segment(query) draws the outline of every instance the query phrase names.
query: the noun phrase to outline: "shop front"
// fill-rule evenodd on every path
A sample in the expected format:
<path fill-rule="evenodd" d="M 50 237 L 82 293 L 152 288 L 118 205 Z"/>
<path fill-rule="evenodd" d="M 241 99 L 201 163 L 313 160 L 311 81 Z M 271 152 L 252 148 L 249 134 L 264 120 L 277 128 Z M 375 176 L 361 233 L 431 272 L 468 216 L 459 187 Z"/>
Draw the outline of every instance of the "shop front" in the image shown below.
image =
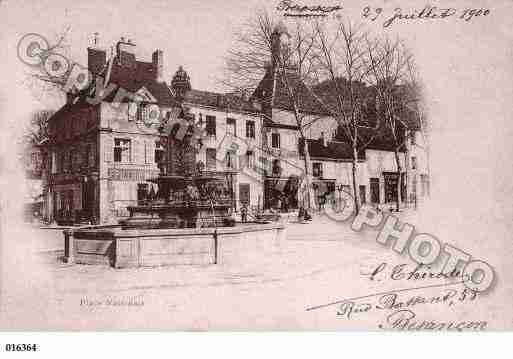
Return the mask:
<path fill-rule="evenodd" d="M 287 178 L 281 177 L 268 177 L 265 178 L 264 187 L 264 209 L 268 209 L 272 208 L 287 212 L 298 208 L 298 198 L 299 178 L 296 176 L 291 176 Z"/>

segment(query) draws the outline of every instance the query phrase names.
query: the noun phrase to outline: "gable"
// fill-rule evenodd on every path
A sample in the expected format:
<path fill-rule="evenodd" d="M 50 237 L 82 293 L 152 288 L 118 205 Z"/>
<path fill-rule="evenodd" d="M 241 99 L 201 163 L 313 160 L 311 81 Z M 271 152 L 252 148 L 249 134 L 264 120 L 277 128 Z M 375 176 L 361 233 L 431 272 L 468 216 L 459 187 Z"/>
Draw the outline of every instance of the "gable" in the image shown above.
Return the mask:
<path fill-rule="evenodd" d="M 143 102 L 156 103 L 157 103 L 157 100 L 145 86 L 142 86 L 136 93 L 136 94 L 138 97 L 139 95 Z"/>

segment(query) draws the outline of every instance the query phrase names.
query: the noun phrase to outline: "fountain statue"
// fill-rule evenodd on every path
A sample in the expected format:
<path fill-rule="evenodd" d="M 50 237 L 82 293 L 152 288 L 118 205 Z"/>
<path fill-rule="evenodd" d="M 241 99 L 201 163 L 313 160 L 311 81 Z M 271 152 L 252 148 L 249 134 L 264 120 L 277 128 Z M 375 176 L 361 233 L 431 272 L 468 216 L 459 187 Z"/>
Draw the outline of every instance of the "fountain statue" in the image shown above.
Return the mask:
<path fill-rule="evenodd" d="M 182 139 L 176 138 L 176 129 L 171 129 L 168 134 L 163 134 L 160 139 L 165 145 L 166 150 L 162 161 L 159 165 L 160 173 L 158 177 L 147 180 L 159 186 L 155 198 L 149 198 L 139 205 L 126 207 L 130 214 L 129 218 L 120 222 L 123 229 L 139 228 L 145 229 L 216 227 L 231 226 L 235 223 L 230 214 L 233 203 L 232 189 L 226 178 L 217 173 L 205 173 L 203 163 L 196 161 L 197 147 L 202 145 L 192 141 L 193 116 L 187 113 L 182 109 L 180 116 L 190 123 L 190 127 Z M 162 126 L 161 132 L 165 131 Z"/>

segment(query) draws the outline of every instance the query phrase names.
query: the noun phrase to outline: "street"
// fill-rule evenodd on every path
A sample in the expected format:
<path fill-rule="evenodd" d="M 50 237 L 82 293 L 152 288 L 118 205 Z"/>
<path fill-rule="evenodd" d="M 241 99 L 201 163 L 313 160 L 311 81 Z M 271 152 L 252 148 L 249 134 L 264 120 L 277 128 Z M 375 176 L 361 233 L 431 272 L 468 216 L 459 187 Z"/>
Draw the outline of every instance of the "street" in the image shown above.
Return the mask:
<path fill-rule="evenodd" d="M 305 329 L 365 329 L 378 330 L 393 309 L 369 313 L 340 313 L 342 307 L 338 304 L 307 311 L 308 308 L 359 296 L 368 296 L 373 303 L 377 303 L 379 296 L 372 298 L 371 294 L 443 283 L 440 279 L 420 281 L 392 280 L 383 274 L 372 279 L 370 275 L 382 262 L 391 267 L 403 263 L 414 269 L 411 259 L 399 255 L 375 241 L 376 231 L 353 232 L 347 223 L 338 223 L 319 215 L 312 222 L 303 224 L 291 220 L 287 227 L 287 238 L 277 252 L 267 255 L 255 253 L 250 256 L 251 260 L 229 265 L 191 266 L 187 265 L 154 268 L 120 269 L 97 265 L 66 264 L 62 261 L 63 239 L 61 230 L 33 228 L 29 230 L 34 255 L 22 256 L 28 263 L 7 262 L 11 276 L 4 284 L 7 295 L 3 297 L 3 328 L 50 328 L 84 330 L 93 327 L 99 329 L 207 330 L 250 329 L 270 330 Z M 441 303 L 415 306 L 415 314 L 427 319 L 431 313 L 446 311 L 448 318 L 457 318 L 463 312 L 472 313 L 473 302 L 464 301 L 453 304 Z M 460 292 L 464 287 L 460 284 L 405 292 L 398 297 L 405 300 L 413 295 L 442 296 L 449 287 Z M 476 312 L 470 319 L 477 321 L 489 320 L 490 313 L 485 317 Z M 28 248 L 17 245 L 18 252 Z M 477 297 L 482 302 L 491 299 Z"/>

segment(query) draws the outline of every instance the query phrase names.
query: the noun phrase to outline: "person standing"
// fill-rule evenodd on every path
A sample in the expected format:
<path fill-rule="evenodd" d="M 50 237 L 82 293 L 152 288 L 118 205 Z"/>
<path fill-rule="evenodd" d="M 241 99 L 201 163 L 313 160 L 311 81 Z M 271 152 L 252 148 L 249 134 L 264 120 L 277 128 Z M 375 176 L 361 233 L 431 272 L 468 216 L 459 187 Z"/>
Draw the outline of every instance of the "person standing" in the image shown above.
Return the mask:
<path fill-rule="evenodd" d="M 244 202 L 242 207 L 241 210 L 241 219 L 242 223 L 247 223 L 247 215 L 248 211 L 247 204 L 248 203 Z"/>

